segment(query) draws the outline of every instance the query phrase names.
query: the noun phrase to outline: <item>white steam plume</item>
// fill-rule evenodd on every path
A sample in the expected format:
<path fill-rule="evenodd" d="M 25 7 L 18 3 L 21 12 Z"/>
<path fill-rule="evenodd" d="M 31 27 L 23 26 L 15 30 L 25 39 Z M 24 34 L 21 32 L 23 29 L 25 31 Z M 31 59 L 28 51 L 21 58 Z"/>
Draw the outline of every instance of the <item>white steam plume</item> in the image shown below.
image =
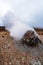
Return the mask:
<path fill-rule="evenodd" d="M 11 36 L 15 37 L 16 39 L 21 39 L 22 37 L 27 30 L 35 30 L 33 28 L 31 28 L 28 26 L 29 24 L 32 25 L 33 24 L 33 26 L 36 26 L 37 22 L 38 24 L 41 25 L 38 23 L 39 16 L 38 17 L 38 20 L 37 17 L 35 17 L 37 15 L 41 13 L 42 10 L 42 13 L 43 13 L 43 0 L 0 0 L 0 26 L 3 26 L 3 24 L 10 33 Z M 8 12 L 8 11 L 13 11 L 14 13 L 12 14 L 12 12 Z M 41 22 L 41 18 L 43 19 L 41 16 L 40 21 Z M 2 16 L 3 20 L 1 19 Z M 5 17 L 3 18 L 3 16 Z M 36 22 L 35 24 L 34 22 Z M 15 14 L 15 16 L 14 15 Z M 15 16 L 17 16 L 15 17 Z M 16 18 L 16 17 L 18 17 Z M 18 19 L 20 19 L 18 20 Z M 26 24 L 28 24 L 26 25 Z M 8 12 L 8 13 L 7 12 Z M 7 14 L 6 13 L 7 13 Z M 6 14 L 6 15 L 5 15 Z M 35 18 L 34 17 L 35 17 Z M 18 18 L 18 19 L 17 19 Z M 36 20 L 37 20 L 37 21 Z M 42 20 L 43 21 L 43 20 Z M 24 23 L 23 22 L 24 22 Z M 43 23 L 42 23 L 43 24 Z M 35 32 L 36 33 L 36 32 Z"/>
<path fill-rule="evenodd" d="M 4 25 L 8 31 L 9 31 L 11 36 L 15 38 L 16 40 L 20 40 L 23 36 L 27 30 L 33 30 L 35 33 L 36 34 L 35 30 L 32 28 L 30 28 L 30 27 L 19 20 L 15 18 L 14 14 L 13 14 L 10 12 L 9 12 L 4 16 L 3 21 Z"/>

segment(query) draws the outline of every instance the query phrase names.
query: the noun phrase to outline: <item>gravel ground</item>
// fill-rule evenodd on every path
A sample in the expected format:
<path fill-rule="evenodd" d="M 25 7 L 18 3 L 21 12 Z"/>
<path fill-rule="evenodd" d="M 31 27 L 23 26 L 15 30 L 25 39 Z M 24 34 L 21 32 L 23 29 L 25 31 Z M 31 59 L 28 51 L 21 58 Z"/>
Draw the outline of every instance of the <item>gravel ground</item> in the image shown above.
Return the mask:
<path fill-rule="evenodd" d="M 16 39 L 14 39 L 7 34 L 5 36 L 5 32 L 1 32 L 0 35 L 0 65 L 43 65 L 43 43 L 42 45 L 40 44 L 36 47 L 27 47 L 25 44 L 24 47 L 20 41 L 18 42 L 14 40 Z M 40 36 L 40 37 L 43 42 L 43 36 Z M 35 62 L 35 63 L 34 64 L 34 62 Z"/>

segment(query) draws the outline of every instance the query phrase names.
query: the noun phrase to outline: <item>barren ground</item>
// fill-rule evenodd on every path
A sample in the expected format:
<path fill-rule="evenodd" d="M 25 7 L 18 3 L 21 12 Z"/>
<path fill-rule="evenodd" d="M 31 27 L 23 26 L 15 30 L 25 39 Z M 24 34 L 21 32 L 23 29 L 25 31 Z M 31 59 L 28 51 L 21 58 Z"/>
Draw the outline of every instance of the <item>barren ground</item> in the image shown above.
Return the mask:
<path fill-rule="evenodd" d="M 11 37 L 7 34 L 4 33 L 6 32 L 1 32 L 0 35 L 0 65 L 30 65 L 31 62 L 35 60 L 36 60 L 40 61 L 42 65 L 43 65 L 43 44 L 41 45 L 40 43 L 37 47 L 31 48 L 33 47 L 27 47 L 25 44 L 24 46 L 19 42 L 17 42 Z M 43 42 L 43 36 L 40 36 L 40 37 Z"/>

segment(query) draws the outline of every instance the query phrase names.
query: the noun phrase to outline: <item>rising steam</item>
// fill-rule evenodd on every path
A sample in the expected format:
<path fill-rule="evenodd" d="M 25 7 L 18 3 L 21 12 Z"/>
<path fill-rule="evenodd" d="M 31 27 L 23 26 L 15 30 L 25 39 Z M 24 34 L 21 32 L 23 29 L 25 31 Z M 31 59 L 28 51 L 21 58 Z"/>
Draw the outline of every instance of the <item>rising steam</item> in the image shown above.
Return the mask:
<path fill-rule="evenodd" d="M 27 30 L 33 30 L 35 32 L 35 34 L 37 34 L 33 28 L 30 28 L 28 25 L 32 25 L 32 26 L 38 26 L 39 28 L 40 24 L 41 24 L 41 26 L 43 26 L 42 24 L 43 24 L 43 23 L 41 24 L 41 19 L 43 21 L 43 16 L 41 16 L 41 18 L 39 16 L 38 14 L 40 14 L 42 12 L 43 13 L 43 1 L 42 0 L 39 1 L 39 0 L 36 0 L 35 1 L 34 0 L 32 1 L 32 0 L 6 0 L 6 1 L 5 0 L 3 1 L 3 0 L 0 0 L 0 26 L 5 26 L 6 28 L 10 32 L 10 35 L 15 38 L 18 39 L 18 40 L 21 39 Z M 38 15 L 38 17 L 36 15 Z M 10 12 L 10 11 L 12 11 Z M 14 12 L 12 13 L 12 12 Z M 40 21 L 39 20 L 40 19 Z M 9 11 L 9 12 L 8 12 Z M 7 14 L 6 14 L 7 13 Z M 42 14 L 43 15 L 43 14 Z M 36 16 L 36 17 L 35 17 Z M 39 22 L 38 22 L 39 21 Z M 40 22 L 40 23 L 39 22 Z M 37 24 L 37 25 L 36 24 Z"/>
<path fill-rule="evenodd" d="M 3 23 L 6 28 L 10 33 L 10 35 L 16 39 L 16 40 L 20 40 L 26 32 L 27 30 L 31 30 L 35 32 L 35 34 L 36 34 L 35 30 L 24 23 L 16 18 L 15 18 L 14 14 L 10 12 L 9 14 L 9 12 L 4 16 L 3 21 Z"/>

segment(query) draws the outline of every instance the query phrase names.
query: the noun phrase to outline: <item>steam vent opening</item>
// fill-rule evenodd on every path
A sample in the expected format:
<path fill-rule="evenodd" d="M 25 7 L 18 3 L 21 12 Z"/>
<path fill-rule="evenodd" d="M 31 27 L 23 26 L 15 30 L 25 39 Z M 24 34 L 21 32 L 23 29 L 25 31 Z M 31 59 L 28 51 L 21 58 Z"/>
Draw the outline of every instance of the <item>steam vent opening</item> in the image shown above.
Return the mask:
<path fill-rule="evenodd" d="M 23 45 L 23 42 L 20 40 L 20 41 L 17 41 L 10 36 L 10 32 L 8 30 L 6 30 L 6 28 L 4 26 L 1 27 L 0 25 L 0 65 L 36 65 L 37 64 L 37 65 L 43 65 L 43 44 L 41 45 L 40 43 L 39 46 L 36 47 L 31 47 L 29 46 L 28 48 L 27 45 L 28 45 L 28 43 Z M 43 41 L 43 35 L 41 34 L 43 32 L 42 30 L 38 30 L 38 31 L 35 29 L 36 31 L 39 35 L 41 39 Z M 27 36 L 27 38 L 26 38 L 26 35 L 28 35 L 26 31 L 26 35 L 24 34 L 23 40 L 25 37 L 28 42 L 27 38 L 30 38 Z M 32 33 L 32 31 L 29 32 L 29 31 L 28 32 L 30 34 Z M 40 32 L 40 31 L 42 31 Z M 30 32 L 31 32 L 31 33 Z M 25 42 L 25 41 L 24 42 Z"/>

